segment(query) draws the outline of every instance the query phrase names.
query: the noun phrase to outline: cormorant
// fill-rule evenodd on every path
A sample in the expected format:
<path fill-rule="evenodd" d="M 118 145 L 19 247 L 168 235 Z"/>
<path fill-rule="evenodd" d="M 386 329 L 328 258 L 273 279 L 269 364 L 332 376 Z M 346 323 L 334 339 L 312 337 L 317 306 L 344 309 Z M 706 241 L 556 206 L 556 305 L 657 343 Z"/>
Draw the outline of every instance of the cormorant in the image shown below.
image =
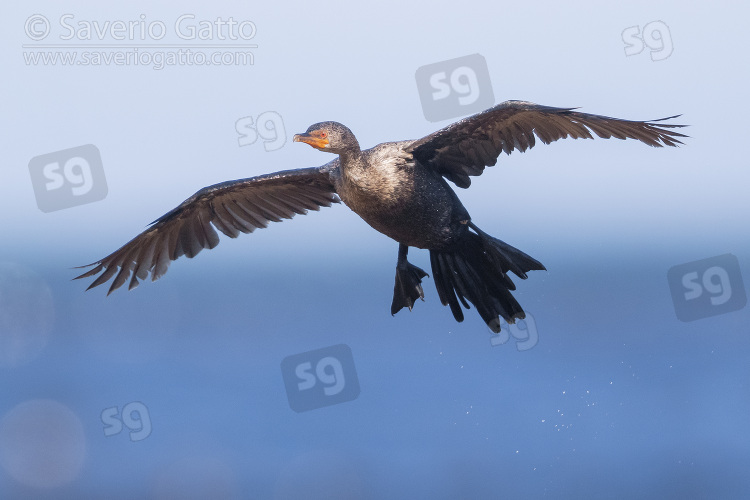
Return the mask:
<path fill-rule="evenodd" d="M 342 201 L 368 224 L 399 243 L 391 314 L 405 307 L 412 308 L 417 298 L 424 299 L 421 281 L 428 273 L 406 261 L 409 246 L 428 249 L 436 288 L 442 304 L 449 306 L 456 321 L 463 321 L 462 305 L 468 309 L 471 302 L 492 331 L 500 332 L 500 316 L 510 324 L 526 315 L 510 292 L 516 289 L 507 272 L 526 280 L 528 271 L 546 269 L 538 260 L 478 229 L 446 179 L 461 188 L 469 188 L 471 176 L 479 176 L 486 166 L 494 166 L 501 152 L 524 151 L 534 146 L 537 137 L 545 144 L 564 138 L 593 138 L 591 131 L 601 138 L 636 139 L 653 147 L 676 146 L 685 135 L 669 130 L 683 125 L 660 123 L 680 115 L 649 121 L 631 121 L 578 112 L 571 108 L 555 108 L 522 101 L 506 101 L 481 113 L 465 118 L 421 139 L 384 143 L 362 151 L 353 133 L 340 123 L 330 121 L 312 124 L 305 133 L 295 135 L 293 140 L 339 156 L 321 167 L 290 170 L 217 184 L 201 189 L 177 207 L 153 222 L 150 227 L 110 255 L 88 266 L 97 266 L 74 279 L 90 277 L 102 272 L 87 289 L 97 286 L 115 277 L 108 294 L 128 281 L 131 290 L 150 274 L 153 282 L 165 273 L 171 261 L 184 255 L 191 259 L 204 248 L 214 248 L 219 242 L 217 229 L 231 238 L 297 215 Z"/>

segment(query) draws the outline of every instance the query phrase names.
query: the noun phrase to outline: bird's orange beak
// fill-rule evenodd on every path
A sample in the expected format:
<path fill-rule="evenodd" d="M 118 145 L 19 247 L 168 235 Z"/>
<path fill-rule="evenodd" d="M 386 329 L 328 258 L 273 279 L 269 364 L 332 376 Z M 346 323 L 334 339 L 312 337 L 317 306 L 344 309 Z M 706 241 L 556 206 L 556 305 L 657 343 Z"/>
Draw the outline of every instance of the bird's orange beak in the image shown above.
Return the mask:
<path fill-rule="evenodd" d="M 323 149 L 327 147 L 329 143 L 328 139 L 324 137 L 319 137 L 315 135 L 306 133 L 294 135 L 293 140 L 295 142 L 304 142 L 317 149 Z"/>

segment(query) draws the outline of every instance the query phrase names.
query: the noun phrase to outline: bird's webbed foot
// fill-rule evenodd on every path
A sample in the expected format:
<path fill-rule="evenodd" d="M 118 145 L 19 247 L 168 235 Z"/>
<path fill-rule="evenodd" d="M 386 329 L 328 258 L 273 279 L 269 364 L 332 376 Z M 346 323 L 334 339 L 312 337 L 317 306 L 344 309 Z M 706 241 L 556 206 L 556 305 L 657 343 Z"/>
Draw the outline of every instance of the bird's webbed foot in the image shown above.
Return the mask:
<path fill-rule="evenodd" d="M 429 275 L 420 268 L 409 263 L 406 258 L 408 250 L 408 246 L 400 244 L 396 272 L 393 301 L 391 308 L 392 315 L 394 315 L 403 308 L 407 307 L 411 310 L 417 298 L 424 300 L 424 293 L 421 284 L 421 279 Z"/>

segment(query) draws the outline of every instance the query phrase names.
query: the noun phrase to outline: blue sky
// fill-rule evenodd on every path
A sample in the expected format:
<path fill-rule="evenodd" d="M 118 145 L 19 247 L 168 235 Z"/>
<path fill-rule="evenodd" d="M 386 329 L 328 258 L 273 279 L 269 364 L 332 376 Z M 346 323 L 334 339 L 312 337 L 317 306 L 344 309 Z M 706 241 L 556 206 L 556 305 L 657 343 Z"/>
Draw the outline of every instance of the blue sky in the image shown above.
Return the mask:
<path fill-rule="evenodd" d="M 747 390 L 747 308 L 685 323 L 675 317 L 666 273 L 671 267 L 729 253 L 736 256 L 747 283 L 749 259 L 746 141 L 746 7 L 730 1 L 689 5 L 676 2 L 564 3 L 463 2 L 449 6 L 384 2 L 363 6 L 344 2 L 244 3 L 218 1 L 175 4 L 33 2 L 4 8 L 2 35 L 4 166 L 0 194 L 5 239 L 0 247 L 0 311 L 3 346 L 20 345 L 20 353 L 0 367 L 0 440 L 16 427 L 13 410 L 62 415 L 50 400 L 66 408 L 72 446 L 61 451 L 71 471 L 42 488 L 45 472 L 14 470 L 14 460 L 33 449 L 20 442 L 0 456 L 0 497 L 75 498 L 83 493 L 120 491 L 159 499 L 181 492 L 180 478 L 194 477 L 193 495 L 204 487 L 230 498 L 287 498 L 303 491 L 326 498 L 328 486 L 361 497 L 489 495 L 577 498 L 588 496 L 679 498 L 692 492 L 711 497 L 742 497 L 747 491 Z M 153 220 L 205 185 L 279 170 L 320 165 L 334 158 L 290 140 L 313 123 L 332 119 L 348 125 L 364 148 L 389 140 L 420 138 L 454 121 L 426 121 L 414 75 L 419 67 L 477 53 L 485 58 L 496 103 L 513 98 L 629 119 L 652 119 L 679 114 L 689 137 L 681 148 L 654 149 L 631 140 L 564 141 L 503 157 L 459 195 L 479 226 L 542 261 L 550 271 L 532 273 L 516 294 L 539 328 L 539 345 L 521 353 L 510 343 L 491 347 L 489 332 L 474 311 L 459 325 L 439 303 L 431 278 L 424 281 L 426 301 L 391 318 L 389 312 L 397 245 L 340 205 L 275 225 L 173 265 L 163 280 L 104 298 L 104 290 L 85 292 L 69 268 L 94 261 L 122 245 Z M 25 64 L 24 52 L 38 51 L 24 31 L 33 15 L 49 20 L 51 50 L 76 51 L 61 24 L 131 22 L 162 23 L 171 31 L 163 42 L 196 43 L 175 37 L 174 22 L 185 13 L 196 23 L 222 18 L 253 22 L 253 65 L 189 66 Z M 298 414 L 289 408 L 279 366 L 285 357 L 343 343 L 351 347 L 362 392 L 355 400 Z M 88 144 L 99 149 L 108 192 L 102 200 L 47 213 L 38 208 L 29 171 L 31 158 Z M 139 401 L 147 407 L 154 432 L 142 441 L 130 441 L 125 432 L 105 437 L 101 411 Z M 267 152 L 262 140 L 240 147 L 237 121 L 271 112 L 280 118 L 287 143 Z M 655 47 L 627 57 L 623 31 L 657 22 L 672 49 L 667 58 Z M 109 31 L 101 42 L 116 45 L 101 52 L 128 51 Z M 427 252 L 411 251 L 410 260 L 428 270 Z M 206 44 L 226 43 L 215 34 Z"/>

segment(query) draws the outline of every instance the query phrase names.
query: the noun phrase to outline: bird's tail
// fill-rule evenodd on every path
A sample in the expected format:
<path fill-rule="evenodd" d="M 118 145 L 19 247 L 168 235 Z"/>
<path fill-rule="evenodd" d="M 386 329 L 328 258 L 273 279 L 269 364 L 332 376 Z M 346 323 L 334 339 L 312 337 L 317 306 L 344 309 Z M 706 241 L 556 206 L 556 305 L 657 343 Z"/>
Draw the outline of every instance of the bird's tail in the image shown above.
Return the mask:
<path fill-rule="evenodd" d="M 474 305 L 482 318 L 494 332 L 500 333 L 500 316 L 510 324 L 525 317 L 525 313 L 510 291 L 517 289 L 507 273 L 511 271 L 520 278 L 527 279 L 526 272 L 532 270 L 547 270 L 540 262 L 521 251 L 485 233 L 470 222 L 470 227 L 475 230 L 476 234 L 466 230 L 465 237 L 449 251 L 430 251 L 430 259 L 437 291 L 443 305 L 449 305 L 455 319 L 460 322 L 464 319 L 463 312 L 458 302 L 468 309 L 470 307 L 467 301 Z"/>

